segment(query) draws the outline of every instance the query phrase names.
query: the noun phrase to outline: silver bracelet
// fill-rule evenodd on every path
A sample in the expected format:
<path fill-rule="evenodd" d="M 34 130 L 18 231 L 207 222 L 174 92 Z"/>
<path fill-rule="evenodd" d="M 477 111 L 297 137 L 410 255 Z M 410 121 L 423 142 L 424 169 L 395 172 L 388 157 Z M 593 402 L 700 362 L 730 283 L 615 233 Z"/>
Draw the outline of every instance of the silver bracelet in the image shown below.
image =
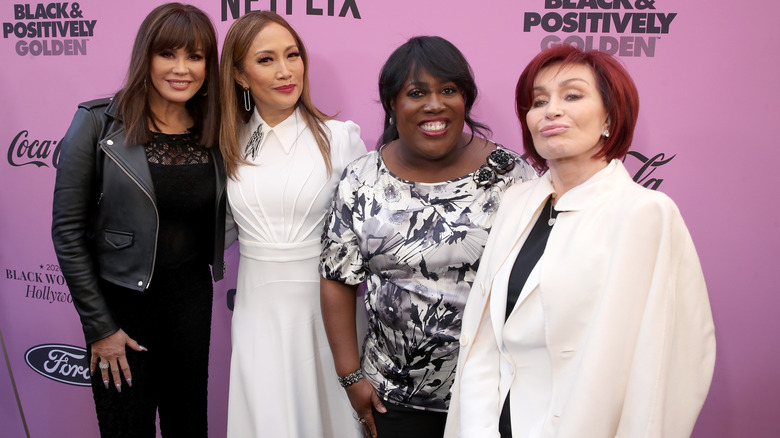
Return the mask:
<path fill-rule="evenodd" d="M 364 377 L 361 369 L 359 367 L 357 370 L 351 373 L 344 377 L 338 377 L 338 381 L 343 388 L 345 388 L 357 382 Z"/>

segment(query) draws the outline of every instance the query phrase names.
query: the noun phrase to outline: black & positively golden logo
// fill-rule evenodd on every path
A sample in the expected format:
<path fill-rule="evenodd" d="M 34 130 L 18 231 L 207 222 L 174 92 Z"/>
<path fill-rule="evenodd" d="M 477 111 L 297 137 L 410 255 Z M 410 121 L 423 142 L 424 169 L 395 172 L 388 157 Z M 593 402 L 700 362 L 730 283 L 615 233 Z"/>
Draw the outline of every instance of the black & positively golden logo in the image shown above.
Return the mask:
<path fill-rule="evenodd" d="M 3 39 L 16 39 L 15 50 L 18 56 L 63 56 L 86 55 L 89 37 L 93 36 L 97 21 L 84 18 L 83 10 L 78 2 L 59 2 L 55 3 L 20 4 L 6 5 L 12 7 L 14 21 L 2 22 Z"/>
<path fill-rule="evenodd" d="M 525 12 L 523 19 L 523 32 L 534 32 L 540 30 L 549 34 L 541 39 L 541 49 L 561 44 L 569 44 L 587 50 L 596 50 L 622 57 L 655 57 L 657 44 L 661 37 L 669 33 L 677 13 L 656 11 L 656 0 L 544 0 L 544 12 Z"/>

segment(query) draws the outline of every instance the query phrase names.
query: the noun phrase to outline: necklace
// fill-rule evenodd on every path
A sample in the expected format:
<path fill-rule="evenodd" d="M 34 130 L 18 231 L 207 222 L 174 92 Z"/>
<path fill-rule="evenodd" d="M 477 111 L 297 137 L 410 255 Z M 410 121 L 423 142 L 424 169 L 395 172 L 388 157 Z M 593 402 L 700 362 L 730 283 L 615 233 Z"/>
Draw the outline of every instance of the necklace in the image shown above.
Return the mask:
<path fill-rule="evenodd" d="M 554 207 L 552 202 L 555 196 L 553 195 L 550 200 L 550 212 L 548 222 L 548 226 L 552 227 L 555 223 L 557 218 L 557 210 L 556 213 L 556 217 L 553 217 L 553 215 Z"/>

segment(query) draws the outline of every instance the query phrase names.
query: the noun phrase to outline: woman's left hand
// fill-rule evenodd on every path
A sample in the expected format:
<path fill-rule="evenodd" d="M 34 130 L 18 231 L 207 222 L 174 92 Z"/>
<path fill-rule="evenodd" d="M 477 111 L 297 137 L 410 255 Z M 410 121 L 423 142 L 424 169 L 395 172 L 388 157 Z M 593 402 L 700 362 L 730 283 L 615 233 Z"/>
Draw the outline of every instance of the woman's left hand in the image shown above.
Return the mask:
<path fill-rule="evenodd" d="M 109 372 L 110 370 L 117 391 L 121 392 L 121 384 L 120 369 L 129 387 L 132 387 L 132 377 L 129 365 L 126 356 L 126 348 L 128 347 L 136 351 L 146 351 L 146 348 L 138 344 L 135 340 L 131 338 L 120 328 L 118 331 L 107 337 L 94 342 L 91 345 L 90 375 L 93 375 L 97 365 L 100 369 L 102 378 L 105 388 L 108 389 L 109 381 Z"/>

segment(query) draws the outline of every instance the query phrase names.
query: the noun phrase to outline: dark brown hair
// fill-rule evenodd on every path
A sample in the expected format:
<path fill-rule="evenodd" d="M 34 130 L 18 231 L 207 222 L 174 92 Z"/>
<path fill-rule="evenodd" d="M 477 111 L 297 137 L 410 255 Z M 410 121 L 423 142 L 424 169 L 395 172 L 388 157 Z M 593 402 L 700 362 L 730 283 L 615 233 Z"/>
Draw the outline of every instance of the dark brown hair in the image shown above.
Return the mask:
<path fill-rule="evenodd" d="M 215 32 L 211 21 L 205 13 L 196 7 L 179 3 L 166 3 L 152 10 L 142 23 L 136 37 L 132 52 L 125 86 L 117 93 L 117 102 L 118 112 L 123 121 L 127 144 L 146 144 L 152 137 L 148 121 L 154 122 L 147 97 L 147 82 L 150 76 L 151 61 L 153 56 L 166 50 L 174 50 L 182 48 L 188 51 L 202 51 L 206 61 L 206 78 L 201 88 L 185 105 L 194 120 L 195 128 L 201 132 L 200 143 L 207 147 L 215 146 L 219 138 L 220 115 L 219 106 L 219 86 L 218 53 Z"/>

